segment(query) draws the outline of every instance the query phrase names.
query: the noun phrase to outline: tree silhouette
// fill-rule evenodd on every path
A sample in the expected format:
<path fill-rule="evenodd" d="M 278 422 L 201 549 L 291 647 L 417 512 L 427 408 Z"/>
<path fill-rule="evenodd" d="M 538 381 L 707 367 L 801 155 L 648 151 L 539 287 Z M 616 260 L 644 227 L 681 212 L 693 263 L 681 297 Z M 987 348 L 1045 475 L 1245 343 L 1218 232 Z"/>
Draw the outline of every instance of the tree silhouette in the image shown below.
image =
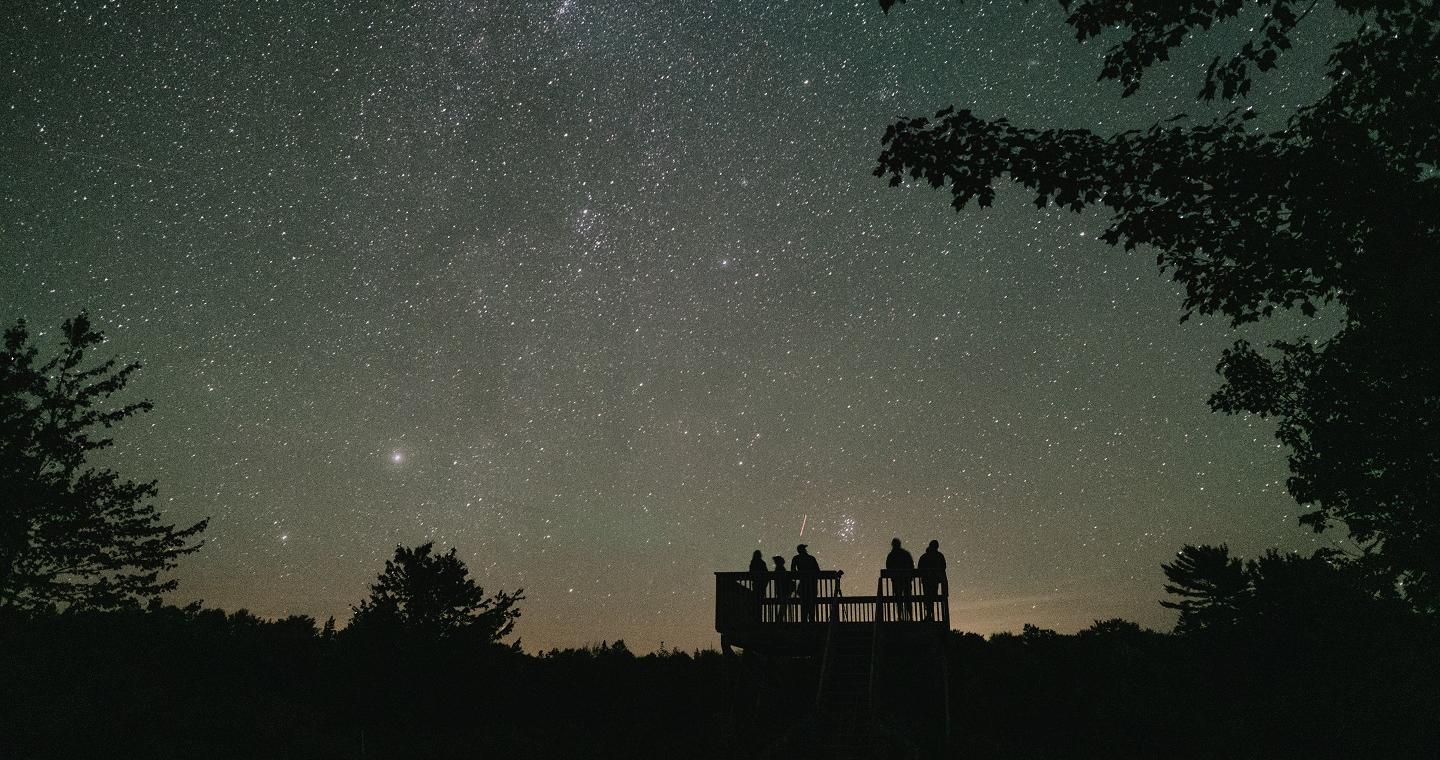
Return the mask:
<path fill-rule="evenodd" d="M 1152 631 L 1143 628 L 1137 623 L 1121 618 L 1110 618 L 1102 620 L 1097 620 L 1088 628 L 1078 631 L 1076 635 L 1082 637 L 1102 637 L 1123 640 L 1134 640 L 1149 635 L 1154 635 Z"/>
<path fill-rule="evenodd" d="M 1192 633 L 1207 629 L 1233 626 L 1239 618 L 1244 600 L 1251 592 L 1250 579 L 1241 560 L 1230 556 L 1228 547 L 1223 544 L 1218 547 L 1185 545 L 1171 564 L 1162 564 L 1162 569 L 1169 582 L 1164 587 L 1165 592 L 1181 597 L 1179 602 L 1161 601 L 1161 606 L 1181 612 L 1176 627 L 1176 633 Z"/>
<path fill-rule="evenodd" d="M 1188 634 L 1241 627 L 1254 632 L 1263 629 L 1269 632 L 1289 630 L 1313 631 L 1318 628 L 1341 629 L 1386 618 L 1399 621 L 1415 614 L 1396 610 L 1396 594 L 1390 589 L 1376 589 L 1366 576 L 1363 565 L 1350 561 L 1334 549 L 1320 549 L 1308 556 L 1269 549 L 1257 559 L 1243 560 L 1230 556 L 1228 546 L 1184 546 L 1173 563 L 1161 565 L 1169 582 L 1164 587 L 1167 593 L 1180 597 L 1180 601 L 1161 601 L 1162 606 L 1180 611 L 1175 633 Z"/>
<path fill-rule="evenodd" d="M 394 558 L 387 562 L 376 583 L 370 587 L 370 596 L 353 608 L 351 630 L 407 634 L 433 640 L 460 636 L 495 644 L 511 633 L 520 611 L 515 605 L 524 598 L 521 590 L 511 593 L 502 591 L 490 596 L 470 578 L 467 569 L 453 548 L 445 554 L 434 554 L 432 542 L 413 548 L 397 546 Z"/>
<path fill-rule="evenodd" d="M 875 173 L 896 186 L 908 178 L 951 190 L 954 208 L 992 205 L 997 180 L 1007 177 L 1033 192 L 1036 207 L 1105 208 L 1113 215 L 1102 239 L 1129 250 L 1144 245 L 1156 250 L 1158 265 L 1185 286 L 1184 313 L 1222 314 L 1238 326 L 1293 307 L 1310 316 L 1328 302 L 1344 313 L 1343 325 L 1331 338 L 1276 341 L 1264 352 L 1241 340 L 1223 354 L 1219 367 L 1225 382 L 1209 403 L 1216 409 L 1278 418 L 1278 438 L 1291 449 L 1289 489 L 1298 502 L 1315 508 L 1301 520 L 1319 531 L 1341 521 L 1369 553 L 1369 563 L 1402 583 L 1417 606 L 1440 609 L 1440 518 L 1433 498 L 1440 489 L 1440 344 L 1431 326 L 1440 321 L 1440 216 L 1440 129 L 1440 7 L 1429 0 L 1334 0 L 1335 9 L 1358 20 L 1356 32 L 1336 44 L 1328 60 L 1329 89 L 1315 102 L 1299 109 L 1276 132 L 1259 131 L 1254 108 L 1237 109 L 1203 124 L 1179 116 L 1142 130 L 1104 136 L 1081 129 L 1027 129 L 950 107 L 929 118 L 903 119 L 887 128 Z M 1244 98 L 1255 73 L 1273 69 L 1316 3 L 1285 0 L 1176 0 L 1144 4 L 1120 0 L 1060 0 L 1080 41 L 1121 29 L 1123 36 L 1106 52 L 1099 77 L 1120 81 L 1123 97 L 1138 90 L 1144 73 L 1192 37 L 1248 10 L 1261 14 L 1254 37 L 1228 59 L 1214 58 L 1197 96 L 1203 100 Z M 897 0 L 880 0 L 887 12 Z"/>
<path fill-rule="evenodd" d="M 156 483 L 124 480 L 112 469 L 86 466 L 90 454 L 113 445 L 103 432 L 152 406 L 147 400 L 109 408 L 104 402 L 124 388 L 139 363 L 118 367 L 113 359 L 85 368 L 86 351 L 104 341 L 103 334 L 93 330 L 86 312 L 63 322 L 59 353 L 42 363 L 23 319 L 7 330 L 0 356 L 0 519 L 0 610 L 38 611 L 60 607 L 111 609 L 153 599 L 177 586 L 175 579 L 160 581 L 160 574 L 175 567 L 178 558 L 201 548 L 194 539 L 206 526 L 206 520 L 180 530 L 163 522 L 150 501 L 156 494 Z"/>

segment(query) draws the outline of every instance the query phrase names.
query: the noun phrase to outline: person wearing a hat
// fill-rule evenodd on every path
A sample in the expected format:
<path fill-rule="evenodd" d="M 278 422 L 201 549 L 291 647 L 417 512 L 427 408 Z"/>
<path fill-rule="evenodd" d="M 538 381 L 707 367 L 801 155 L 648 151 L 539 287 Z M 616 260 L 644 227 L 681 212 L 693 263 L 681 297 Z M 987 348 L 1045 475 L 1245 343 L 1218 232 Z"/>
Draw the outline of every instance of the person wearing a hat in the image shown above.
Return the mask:
<path fill-rule="evenodd" d="M 797 577 L 802 616 L 802 620 L 806 622 L 814 622 L 815 618 L 819 568 L 817 560 L 807 552 L 808 544 L 799 544 L 790 565 L 791 573 Z"/>

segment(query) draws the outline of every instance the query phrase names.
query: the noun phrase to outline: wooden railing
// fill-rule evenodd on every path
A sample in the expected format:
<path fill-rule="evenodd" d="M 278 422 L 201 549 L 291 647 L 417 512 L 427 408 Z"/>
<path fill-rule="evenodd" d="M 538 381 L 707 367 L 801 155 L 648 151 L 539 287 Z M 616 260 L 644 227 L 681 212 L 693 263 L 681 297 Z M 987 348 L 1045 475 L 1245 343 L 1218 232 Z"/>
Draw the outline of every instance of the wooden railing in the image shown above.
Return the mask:
<path fill-rule="evenodd" d="M 948 582 L 944 573 L 931 573 L 904 570 L 898 571 L 882 570 L 877 585 L 876 595 L 878 600 L 875 616 L 877 622 L 939 622 L 949 629 Z"/>
<path fill-rule="evenodd" d="M 829 618 L 841 623 L 869 623 L 874 622 L 877 599 L 873 597 L 847 597 L 836 600 L 832 605 Z"/>
<path fill-rule="evenodd" d="M 817 574 L 789 573 L 784 576 L 788 584 L 777 585 L 774 573 L 716 572 L 716 630 L 723 633 L 764 625 L 827 623 L 873 623 L 938 622 L 949 627 L 948 586 L 942 574 L 932 582 L 912 571 L 881 571 L 875 596 L 845 597 L 840 589 L 841 571 L 823 571 Z"/>
<path fill-rule="evenodd" d="M 818 573 L 787 573 L 782 580 L 774 573 L 716 572 L 716 630 L 721 632 L 761 624 L 804 623 L 828 623 L 832 619 L 837 602 L 844 600 L 840 587 L 843 571 L 822 571 Z"/>

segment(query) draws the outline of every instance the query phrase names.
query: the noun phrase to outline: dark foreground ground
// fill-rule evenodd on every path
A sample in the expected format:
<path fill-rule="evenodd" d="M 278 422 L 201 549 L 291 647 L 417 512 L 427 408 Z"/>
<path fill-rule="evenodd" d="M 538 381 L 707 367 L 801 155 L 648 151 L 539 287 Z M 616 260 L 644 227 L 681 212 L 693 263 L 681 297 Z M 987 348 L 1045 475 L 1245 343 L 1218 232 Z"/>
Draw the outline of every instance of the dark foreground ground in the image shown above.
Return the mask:
<path fill-rule="evenodd" d="M 798 740 L 815 700 L 817 663 L 671 651 L 636 657 L 620 643 L 533 655 L 475 642 L 382 640 L 322 632 L 307 617 L 263 622 L 245 613 L 170 609 L 0 622 L 0 758 L 606 758 L 754 758 L 807 756 L 807 740 Z M 1070 637 L 1028 627 L 1023 635 L 990 637 L 954 633 L 946 641 L 952 738 L 945 745 L 934 669 L 894 662 L 881 682 L 890 749 L 864 753 L 900 757 L 1014 758 L 1440 758 L 1440 636 L 1431 621 L 1412 619 L 1303 627 L 1284 625 L 1188 636 L 1150 633 L 1116 620 Z"/>

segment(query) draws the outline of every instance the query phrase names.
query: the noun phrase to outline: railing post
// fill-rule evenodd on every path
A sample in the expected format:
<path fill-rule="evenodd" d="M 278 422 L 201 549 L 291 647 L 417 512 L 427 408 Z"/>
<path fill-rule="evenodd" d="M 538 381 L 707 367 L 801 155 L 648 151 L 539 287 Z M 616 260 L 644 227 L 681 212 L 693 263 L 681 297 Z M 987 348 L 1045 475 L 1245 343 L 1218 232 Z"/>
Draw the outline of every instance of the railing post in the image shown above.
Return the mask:
<path fill-rule="evenodd" d="M 874 622 L 884 622 L 886 619 L 886 610 L 888 605 L 885 601 L 885 578 L 883 574 L 877 581 L 875 611 Z"/>
<path fill-rule="evenodd" d="M 950 620 L 948 598 L 948 579 L 942 572 L 941 581 L 941 603 L 944 626 L 947 631 L 950 629 Z"/>

